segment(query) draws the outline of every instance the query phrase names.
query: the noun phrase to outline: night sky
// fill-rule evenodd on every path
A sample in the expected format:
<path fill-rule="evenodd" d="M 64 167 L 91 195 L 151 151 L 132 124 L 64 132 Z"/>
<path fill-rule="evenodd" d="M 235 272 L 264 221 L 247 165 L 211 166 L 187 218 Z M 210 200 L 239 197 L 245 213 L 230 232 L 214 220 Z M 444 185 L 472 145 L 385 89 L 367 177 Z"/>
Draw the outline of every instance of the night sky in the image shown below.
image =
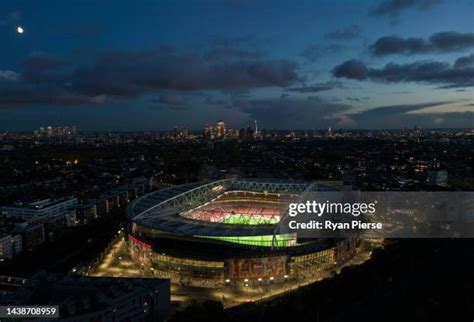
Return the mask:
<path fill-rule="evenodd" d="M 33 130 L 41 126 L 57 126 L 76 125 L 81 130 L 168 130 L 178 125 L 197 130 L 222 118 L 232 128 L 245 127 L 257 119 L 261 129 L 320 129 L 325 128 L 368 129 L 412 127 L 416 125 L 428 128 L 474 127 L 474 0 L 392 0 L 354 1 L 186 0 L 160 1 L 81 0 L 43 1 L 1 0 L 0 6 L 0 131 Z M 17 32 L 20 25 L 24 33 Z"/>

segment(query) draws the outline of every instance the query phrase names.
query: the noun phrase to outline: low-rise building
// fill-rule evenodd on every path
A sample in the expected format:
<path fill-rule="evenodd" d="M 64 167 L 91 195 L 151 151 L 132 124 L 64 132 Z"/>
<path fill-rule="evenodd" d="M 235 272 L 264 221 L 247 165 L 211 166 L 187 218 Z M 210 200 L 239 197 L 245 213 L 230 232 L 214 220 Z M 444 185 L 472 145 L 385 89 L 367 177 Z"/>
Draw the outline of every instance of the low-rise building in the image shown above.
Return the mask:
<path fill-rule="evenodd" d="M 34 223 L 32 222 L 24 221 L 15 225 L 14 232 L 21 235 L 22 241 L 23 251 L 31 251 L 40 245 L 46 242 L 46 233 L 44 224 L 39 222 Z"/>
<path fill-rule="evenodd" d="M 448 172 L 445 170 L 429 170 L 427 173 L 427 182 L 429 185 L 443 187 L 447 187 L 448 185 Z"/>
<path fill-rule="evenodd" d="M 42 272 L 29 279 L 24 286 L 19 288 L 4 299 L 4 305 L 53 305 L 59 307 L 59 315 L 62 321 L 148 321 L 162 321 L 167 317 L 170 307 L 170 281 L 166 279 L 118 278 L 89 277 L 76 275 L 53 275 Z"/>
<path fill-rule="evenodd" d="M 22 240 L 21 235 L 17 234 L 7 233 L 2 234 L 0 231 L 0 262 L 5 261 L 3 260 L 8 260 L 21 253 L 23 248 L 22 245 Z"/>
<path fill-rule="evenodd" d="M 75 221 L 75 215 L 78 202 L 77 198 L 73 197 L 68 198 L 58 199 L 57 200 L 47 199 L 29 202 L 19 203 L 9 206 L 4 206 L 0 208 L 1 213 L 5 216 L 10 217 L 18 218 L 30 221 L 47 220 L 50 218 L 55 218 L 59 216 L 68 216 L 68 222 L 71 226 Z"/>

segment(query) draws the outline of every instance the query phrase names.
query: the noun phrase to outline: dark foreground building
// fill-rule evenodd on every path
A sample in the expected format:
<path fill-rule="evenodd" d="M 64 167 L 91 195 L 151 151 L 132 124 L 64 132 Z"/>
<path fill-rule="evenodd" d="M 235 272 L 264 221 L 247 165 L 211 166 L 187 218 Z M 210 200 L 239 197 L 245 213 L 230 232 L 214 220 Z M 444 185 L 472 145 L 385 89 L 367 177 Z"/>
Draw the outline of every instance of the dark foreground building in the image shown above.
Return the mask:
<path fill-rule="evenodd" d="M 60 321 L 112 321 L 116 322 L 123 321 L 163 321 L 168 314 L 170 306 L 170 280 L 162 279 L 118 278 L 89 277 L 74 275 L 53 275 L 45 273 L 39 273 L 28 280 L 26 284 L 2 299 L 2 305 L 44 305 L 59 306 Z M 36 322 L 42 319 L 35 319 Z"/>

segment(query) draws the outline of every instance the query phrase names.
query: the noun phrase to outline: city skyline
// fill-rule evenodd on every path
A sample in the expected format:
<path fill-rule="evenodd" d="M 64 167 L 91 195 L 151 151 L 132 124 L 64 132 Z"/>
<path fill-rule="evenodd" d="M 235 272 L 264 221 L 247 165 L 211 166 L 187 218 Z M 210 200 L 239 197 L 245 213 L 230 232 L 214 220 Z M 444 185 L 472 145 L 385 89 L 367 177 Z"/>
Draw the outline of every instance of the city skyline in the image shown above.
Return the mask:
<path fill-rule="evenodd" d="M 245 128 L 257 119 L 260 129 L 391 129 L 418 126 L 426 128 L 472 128 L 474 111 L 473 87 L 474 83 L 474 28 L 472 24 L 473 1 L 413 0 L 409 1 L 391 0 L 350 2 L 346 1 L 251 2 L 235 1 L 183 1 L 178 4 L 170 1 L 145 2 L 131 6 L 122 1 L 94 3 L 77 1 L 46 6 L 33 1 L 6 1 L 0 5 L 0 36 L 7 49 L 0 53 L 0 130 L 32 131 L 42 126 L 76 125 L 84 131 L 107 130 L 113 131 L 168 130 L 179 124 L 191 130 L 200 130 L 208 123 L 222 119 L 233 129 Z"/>
<path fill-rule="evenodd" d="M 474 312 L 472 268 L 474 240 L 474 0 L 100 0 L 0 0 L 0 157 L 0 319 L 54 319 L 73 321 L 241 322 L 246 321 L 462 321 L 472 319 Z"/>

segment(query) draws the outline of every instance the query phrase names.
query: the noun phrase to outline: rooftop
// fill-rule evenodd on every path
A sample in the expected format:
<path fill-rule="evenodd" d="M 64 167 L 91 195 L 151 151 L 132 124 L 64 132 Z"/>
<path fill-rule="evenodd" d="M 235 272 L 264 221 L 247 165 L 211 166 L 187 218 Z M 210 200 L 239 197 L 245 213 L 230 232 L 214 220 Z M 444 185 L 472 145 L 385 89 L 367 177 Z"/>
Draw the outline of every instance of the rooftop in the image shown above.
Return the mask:
<path fill-rule="evenodd" d="M 61 203 L 76 199 L 78 199 L 74 197 L 64 197 L 66 198 L 54 199 L 45 199 L 30 201 L 22 202 L 18 202 L 12 205 L 6 206 L 7 207 L 11 207 L 27 209 L 43 209 L 54 206 Z"/>

